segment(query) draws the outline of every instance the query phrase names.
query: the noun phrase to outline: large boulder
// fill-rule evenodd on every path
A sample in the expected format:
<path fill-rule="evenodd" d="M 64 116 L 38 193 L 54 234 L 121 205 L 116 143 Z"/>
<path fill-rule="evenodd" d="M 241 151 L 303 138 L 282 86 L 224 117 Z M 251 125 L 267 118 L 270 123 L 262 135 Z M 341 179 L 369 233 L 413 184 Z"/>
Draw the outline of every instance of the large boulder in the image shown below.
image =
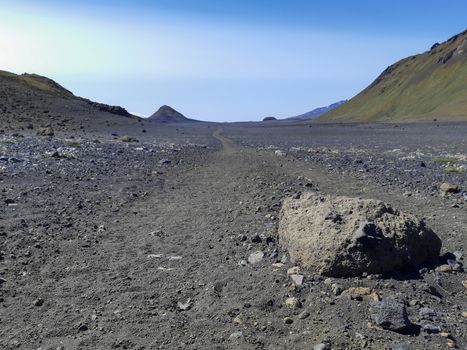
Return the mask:
<path fill-rule="evenodd" d="M 323 196 L 308 192 L 297 199 L 291 198 L 285 200 L 281 209 L 279 227 L 279 242 L 283 248 L 287 249 L 291 258 L 309 270 L 323 275 L 336 277 L 359 276 L 364 272 L 371 273 L 381 273 L 404 269 L 416 268 L 424 263 L 433 262 L 438 258 L 441 246 L 440 238 L 420 220 L 413 215 L 401 212 L 380 201 L 369 199 Z"/>

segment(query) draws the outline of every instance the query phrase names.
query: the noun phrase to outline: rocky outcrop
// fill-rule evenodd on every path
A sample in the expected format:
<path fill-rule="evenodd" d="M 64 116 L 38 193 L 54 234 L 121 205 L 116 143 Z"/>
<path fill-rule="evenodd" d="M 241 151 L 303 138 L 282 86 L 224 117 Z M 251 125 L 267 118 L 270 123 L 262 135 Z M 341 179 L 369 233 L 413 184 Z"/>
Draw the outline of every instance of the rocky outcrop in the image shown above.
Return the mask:
<path fill-rule="evenodd" d="M 417 267 L 426 262 L 432 262 L 438 258 L 441 246 L 440 238 L 420 220 L 413 215 L 401 212 L 380 201 L 368 199 L 322 196 L 308 192 L 298 199 L 291 198 L 284 201 L 281 211 L 279 227 L 279 242 L 299 264 L 319 274 L 338 277 L 357 276 L 363 273 L 381 273 Z"/>

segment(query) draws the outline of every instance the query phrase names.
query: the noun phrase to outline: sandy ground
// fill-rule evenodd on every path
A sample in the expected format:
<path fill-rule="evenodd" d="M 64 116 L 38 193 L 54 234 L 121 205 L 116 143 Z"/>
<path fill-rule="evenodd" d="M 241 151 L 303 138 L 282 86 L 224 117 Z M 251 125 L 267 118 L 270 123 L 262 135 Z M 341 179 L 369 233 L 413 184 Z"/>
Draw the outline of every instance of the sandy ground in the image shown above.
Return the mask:
<path fill-rule="evenodd" d="M 441 197 L 437 191 L 412 188 L 409 196 L 403 182 L 387 183 L 375 173 L 348 166 L 324 151 L 317 156 L 304 155 L 303 150 L 289 151 L 290 146 L 308 144 L 290 138 L 285 146 L 279 134 L 226 126 L 201 129 L 178 127 L 167 132 L 157 131 L 147 133 L 138 143 L 123 143 L 108 137 L 101 137 L 101 143 L 93 143 L 94 137 L 67 140 L 66 135 L 49 139 L 28 135 L 24 138 L 2 137 L 2 147 L 9 160 L 2 162 L 0 219 L 0 278 L 0 348 L 10 349 L 312 349 L 315 344 L 323 343 L 331 349 L 381 349 L 401 342 L 411 349 L 447 349 L 448 343 L 463 350 L 467 345 L 466 296 L 462 281 L 467 279 L 465 272 L 446 273 L 429 270 L 424 273 L 326 280 L 303 270 L 304 284 L 297 287 L 286 273 L 294 265 L 277 243 L 277 216 L 284 198 L 306 190 L 380 199 L 427 219 L 428 223 L 443 239 L 443 252 L 465 251 L 467 218 L 464 193 Z M 334 295 L 331 283 L 338 283 L 343 288 L 368 287 L 384 296 L 396 297 L 407 305 L 410 321 L 419 324 L 429 323 L 439 330 L 430 334 L 419 329 L 411 334 L 401 334 L 375 327 L 370 318 L 370 299 L 365 296 Z M 249 255 L 260 251 L 265 255 L 257 264 L 247 263 Z M 463 184 L 465 175 L 455 173 L 449 178 Z M 446 179 L 430 175 L 426 179 L 432 184 Z M 345 143 L 333 142 L 327 147 L 348 148 Z M 285 302 L 293 297 L 299 302 L 292 307 Z M 288 152 L 284 157 L 275 154 L 279 148 Z M 59 156 L 44 156 L 57 148 Z M 420 311 L 424 308 L 432 309 L 428 316 Z M 454 142 L 464 147 L 462 136 Z"/>

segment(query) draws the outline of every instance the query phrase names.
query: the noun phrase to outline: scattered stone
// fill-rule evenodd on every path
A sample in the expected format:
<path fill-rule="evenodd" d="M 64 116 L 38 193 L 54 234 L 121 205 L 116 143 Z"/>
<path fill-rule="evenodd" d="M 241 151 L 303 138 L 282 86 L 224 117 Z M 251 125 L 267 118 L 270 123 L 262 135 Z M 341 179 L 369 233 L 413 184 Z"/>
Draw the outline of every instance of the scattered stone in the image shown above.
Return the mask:
<path fill-rule="evenodd" d="M 254 243 L 261 243 L 262 241 L 261 236 L 257 234 L 256 234 L 251 237 L 251 241 Z"/>
<path fill-rule="evenodd" d="M 341 294 L 344 290 L 344 289 L 341 285 L 337 284 L 335 284 L 335 283 L 331 285 L 331 289 L 333 294 L 337 296 Z"/>
<path fill-rule="evenodd" d="M 413 215 L 401 212 L 380 201 L 375 200 L 344 197 L 319 196 L 310 192 L 305 194 L 299 199 L 290 198 L 284 201 L 280 215 L 279 230 L 279 242 L 285 247 L 292 258 L 303 266 L 319 274 L 337 277 L 360 276 L 364 273 L 374 274 L 398 270 L 411 266 L 416 267 L 425 262 L 433 262 L 438 258 L 441 245 L 439 237 L 420 220 Z M 336 222 L 326 219 L 330 213 L 338 214 L 343 220 Z"/>
<path fill-rule="evenodd" d="M 243 332 L 241 331 L 237 331 L 239 332 L 235 332 L 231 334 L 230 333 L 229 339 L 232 340 L 238 339 L 243 337 Z"/>
<path fill-rule="evenodd" d="M 329 350 L 330 348 L 328 344 L 324 343 L 321 343 L 317 344 L 313 346 L 313 350 Z"/>
<path fill-rule="evenodd" d="M 291 324 L 293 323 L 293 319 L 290 317 L 285 317 L 283 320 L 284 323 L 287 324 Z"/>
<path fill-rule="evenodd" d="M 436 267 L 435 271 L 438 272 L 451 272 L 453 271 L 451 267 L 447 264 L 443 264 L 441 265 L 437 267 Z"/>
<path fill-rule="evenodd" d="M 89 329 L 87 325 L 85 324 L 80 324 L 78 327 L 78 331 L 83 332 L 87 331 Z"/>
<path fill-rule="evenodd" d="M 403 332 L 408 330 L 412 325 L 408 317 L 407 312 L 405 305 L 391 298 L 386 298 L 381 301 L 376 301 L 372 303 L 372 317 L 375 323 L 379 326 L 385 329 L 397 332 Z"/>
<path fill-rule="evenodd" d="M 440 333 L 440 329 L 439 327 L 429 323 L 424 323 L 421 328 L 422 332 L 423 332 L 427 334 L 436 334 Z"/>
<path fill-rule="evenodd" d="M 186 311 L 190 309 L 191 307 L 191 300 L 189 297 L 185 303 L 180 302 L 177 302 L 177 307 L 182 311 Z"/>
<path fill-rule="evenodd" d="M 467 280 L 463 280 L 462 283 L 463 287 L 467 289 Z"/>
<path fill-rule="evenodd" d="M 309 317 L 310 315 L 311 314 L 307 311 L 304 311 L 302 312 L 298 315 L 299 320 L 300 319 L 305 319 Z"/>
<path fill-rule="evenodd" d="M 287 307 L 293 309 L 302 307 L 300 302 L 297 298 L 293 297 L 290 297 L 286 299 L 285 304 Z"/>
<path fill-rule="evenodd" d="M 6 283 L 6 279 L 0 277 L 0 285 L 3 285 L 1 284 Z"/>
<path fill-rule="evenodd" d="M 283 157 L 286 156 L 286 152 L 285 152 L 281 150 L 276 150 L 275 153 L 276 157 L 277 156 Z"/>
<path fill-rule="evenodd" d="M 419 314 L 420 318 L 425 319 L 429 319 L 436 315 L 435 311 L 433 309 L 425 307 L 423 307 L 419 310 Z"/>
<path fill-rule="evenodd" d="M 45 128 L 39 128 L 36 133 L 39 136 L 47 136 L 49 137 L 54 136 L 54 130 L 51 128 L 47 127 Z"/>
<path fill-rule="evenodd" d="M 243 259 L 239 261 L 238 264 L 240 266 L 247 266 L 248 264 L 249 263 L 245 260 Z"/>
<path fill-rule="evenodd" d="M 164 158 L 158 161 L 158 165 L 167 165 L 172 163 L 172 161 L 170 159 Z"/>
<path fill-rule="evenodd" d="M 460 192 L 460 188 L 457 186 L 450 183 L 442 183 L 439 188 L 442 193 L 456 193 Z"/>
<path fill-rule="evenodd" d="M 262 251 L 257 251 L 255 252 L 250 254 L 248 258 L 248 263 L 253 265 L 254 264 L 260 263 L 263 260 L 264 254 Z"/>
<path fill-rule="evenodd" d="M 33 303 L 34 305 L 39 307 L 43 305 L 44 304 L 44 300 L 42 298 L 38 298 L 36 299 L 35 299 Z"/>
<path fill-rule="evenodd" d="M 302 286 L 304 278 L 304 276 L 299 274 L 292 274 L 290 276 L 293 282 L 296 286 Z"/>

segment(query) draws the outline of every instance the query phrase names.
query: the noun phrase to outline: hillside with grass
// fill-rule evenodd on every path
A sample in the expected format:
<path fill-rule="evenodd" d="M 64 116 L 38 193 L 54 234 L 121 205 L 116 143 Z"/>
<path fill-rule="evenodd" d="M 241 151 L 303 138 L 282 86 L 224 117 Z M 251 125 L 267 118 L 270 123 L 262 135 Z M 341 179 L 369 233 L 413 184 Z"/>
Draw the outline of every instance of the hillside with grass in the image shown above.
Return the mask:
<path fill-rule="evenodd" d="M 319 121 L 403 122 L 436 120 L 445 121 L 467 121 L 467 30 L 440 44 L 435 43 L 428 52 L 406 58 L 390 66 L 369 86 L 350 100 L 321 117 Z"/>

